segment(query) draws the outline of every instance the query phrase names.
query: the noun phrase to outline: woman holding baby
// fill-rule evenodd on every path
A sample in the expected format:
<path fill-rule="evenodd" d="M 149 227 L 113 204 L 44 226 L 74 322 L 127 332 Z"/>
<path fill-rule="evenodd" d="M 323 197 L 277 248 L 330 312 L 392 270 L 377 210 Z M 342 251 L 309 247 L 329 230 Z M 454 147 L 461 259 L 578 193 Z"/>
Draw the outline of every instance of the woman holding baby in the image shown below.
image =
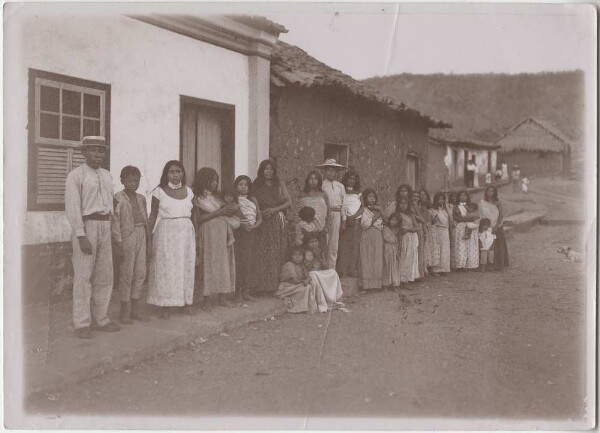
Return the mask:
<path fill-rule="evenodd" d="M 193 221 L 196 229 L 197 258 L 196 263 L 197 288 L 201 288 L 204 301 L 202 306 L 206 310 L 211 310 L 214 303 L 211 299 L 211 295 L 216 295 L 218 304 L 229 307 L 233 306 L 226 296 L 235 293 L 236 280 L 235 269 L 234 235 L 233 235 L 235 216 L 239 211 L 239 203 L 225 203 L 217 189 L 219 180 L 217 172 L 213 168 L 203 167 L 196 173 L 193 184 L 194 199 Z"/>

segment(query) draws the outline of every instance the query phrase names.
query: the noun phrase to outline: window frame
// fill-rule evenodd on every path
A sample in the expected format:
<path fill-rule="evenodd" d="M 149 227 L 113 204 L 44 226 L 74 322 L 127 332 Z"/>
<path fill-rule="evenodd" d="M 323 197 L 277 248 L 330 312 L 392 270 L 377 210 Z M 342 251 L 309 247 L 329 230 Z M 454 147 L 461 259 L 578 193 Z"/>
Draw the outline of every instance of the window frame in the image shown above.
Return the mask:
<path fill-rule="evenodd" d="M 40 125 L 40 90 L 42 85 L 49 85 L 60 90 L 59 95 L 62 95 L 62 89 L 78 91 L 84 93 L 100 95 L 100 130 L 104 129 L 104 135 L 108 148 L 106 158 L 103 167 L 109 170 L 110 164 L 110 127 L 111 85 L 65 75 L 29 68 L 28 73 L 29 77 L 28 84 L 28 140 L 27 211 L 64 211 L 64 203 L 37 203 L 38 160 L 37 155 L 39 146 L 77 149 L 80 145 L 80 141 L 65 140 L 40 137 L 39 133 Z M 80 118 L 82 123 L 79 128 L 83 128 L 83 120 L 91 117 L 83 115 L 83 103 L 81 109 L 81 116 L 72 115 L 71 117 Z M 59 132 L 62 127 L 62 110 L 59 114 Z M 59 101 L 59 109 L 62 109 Z"/>
<path fill-rule="evenodd" d="M 328 141 L 327 141 L 323 143 L 323 155 L 325 160 L 326 158 L 326 152 L 327 146 L 334 146 L 341 147 L 345 148 L 345 161 L 336 160 L 337 163 L 343 165 L 347 167 L 350 165 L 350 145 L 347 143 L 343 143 Z"/>

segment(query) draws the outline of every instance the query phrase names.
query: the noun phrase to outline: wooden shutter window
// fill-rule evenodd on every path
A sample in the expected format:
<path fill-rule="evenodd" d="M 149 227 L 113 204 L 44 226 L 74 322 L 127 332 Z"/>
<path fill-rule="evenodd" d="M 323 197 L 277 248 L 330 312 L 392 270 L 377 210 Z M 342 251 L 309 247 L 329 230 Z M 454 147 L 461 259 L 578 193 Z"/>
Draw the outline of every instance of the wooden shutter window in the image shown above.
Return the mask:
<path fill-rule="evenodd" d="M 101 135 L 109 138 L 110 85 L 42 71 L 30 69 L 29 92 L 30 99 L 29 108 L 29 153 L 28 210 L 64 210 L 65 181 L 68 173 L 86 161 L 79 149 L 82 137 L 88 135 Z"/>
<path fill-rule="evenodd" d="M 69 158 L 69 149 L 56 146 L 38 146 L 37 161 L 37 203 L 41 204 L 64 203 L 65 183 L 69 168 L 68 160 Z"/>

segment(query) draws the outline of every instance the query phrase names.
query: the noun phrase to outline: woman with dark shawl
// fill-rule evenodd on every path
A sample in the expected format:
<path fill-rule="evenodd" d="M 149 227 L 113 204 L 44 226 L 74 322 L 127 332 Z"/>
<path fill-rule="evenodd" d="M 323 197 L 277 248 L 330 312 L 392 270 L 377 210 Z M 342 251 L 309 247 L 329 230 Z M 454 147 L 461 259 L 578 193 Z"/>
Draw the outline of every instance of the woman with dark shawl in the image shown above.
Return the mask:
<path fill-rule="evenodd" d="M 283 211 L 291 207 L 291 199 L 283 182 L 278 178 L 276 164 L 271 159 L 261 161 L 256 179 L 253 183 L 253 193 L 259 205 L 263 219 L 262 225 L 257 229 L 256 238 L 256 264 L 257 268 L 256 273 L 259 279 L 257 287 L 257 291 L 274 292 L 278 289 L 279 275 L 283 265 L 287 248 L 287 240 L 286 219 Z"/>

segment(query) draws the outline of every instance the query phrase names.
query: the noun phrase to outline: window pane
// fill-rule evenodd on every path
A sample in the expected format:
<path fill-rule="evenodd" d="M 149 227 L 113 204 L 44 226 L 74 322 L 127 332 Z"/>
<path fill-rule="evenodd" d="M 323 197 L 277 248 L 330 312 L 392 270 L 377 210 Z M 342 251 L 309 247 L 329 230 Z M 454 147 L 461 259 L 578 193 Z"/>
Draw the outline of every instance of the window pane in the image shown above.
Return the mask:
<path fill-rule="evenodd" d="M 67 140 L 80 141 L 81 138 L 80 133 L 80 118 L 75 118 L 63 116 L 62 121 L 62 139 Z"/>
<path fill-rule="evenodd" d="M 59 139 L 59 116 L 54 114 L 40 113 L 40 137 Z"/>
<path fill-rule="evenodd" d="M 100 96 L 96 95 L 84 94 L 84 116 L 91 117 L 100 118 Z"/>
<path fill-rule="evenodd" d="M 83 121 L 83 136 L 100 136 L 102 135 L 100 129 L 100 121 L 85 119 Z"/>
<path fill-rule="evenodd" d="M 40 86 L 40 109 L 46 111 L 59 112 L 59 89 L 57 88 L 45 86 Z"/>
<path fill-rule="evenodd" d="M 62 112 L 68 114 L 77 115 L 81 115 L 81 94 L 82 93 L 63 89 L 62 100 Z"/>

